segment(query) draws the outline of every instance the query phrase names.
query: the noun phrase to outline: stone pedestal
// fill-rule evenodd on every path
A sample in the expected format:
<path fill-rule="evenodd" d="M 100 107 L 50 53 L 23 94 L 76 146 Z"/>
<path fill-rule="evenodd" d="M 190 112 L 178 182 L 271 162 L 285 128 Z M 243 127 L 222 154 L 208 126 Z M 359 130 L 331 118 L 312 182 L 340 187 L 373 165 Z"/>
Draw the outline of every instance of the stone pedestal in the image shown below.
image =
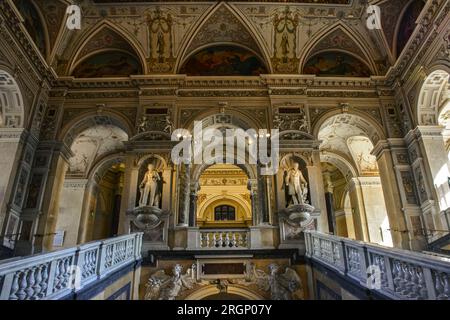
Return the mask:
<path fill-rule="evenodd" d="M 156 207 L 150 207 L 139 207 L 127 211 L 127 215 L 129 222 L 130 232 L 144 232 L 143 239 L 142 251 L 146 252 L 149 250 L 169 250 L 168 241 L 168 235 L 169 219 L 170 213 L 162 210 Z"/>
<path fill-rule="evenodd" d="M 305 250 L 304 230 L 314 230 L 315 226 L 314 219 L 320 216 L 321 212 L 313 207 L 305 204 L 306 205 L 299 205 L 291 206 L 279 212 L 278 217 L 280 232 L 280 244 L 278 248 L 282 249 L 287 248 L 293 248 L 301 250 Z"/>

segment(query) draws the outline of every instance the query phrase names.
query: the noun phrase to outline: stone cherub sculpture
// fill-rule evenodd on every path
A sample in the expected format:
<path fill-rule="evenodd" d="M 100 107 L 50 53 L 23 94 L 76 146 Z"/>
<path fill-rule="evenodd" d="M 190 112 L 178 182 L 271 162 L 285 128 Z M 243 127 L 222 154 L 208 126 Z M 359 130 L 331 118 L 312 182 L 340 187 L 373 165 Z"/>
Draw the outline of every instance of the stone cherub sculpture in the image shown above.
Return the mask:
<path fill-rule="evenodd" d="M 161 186 L 162 180 L 159 174 L 155 169 L 153 164 L 149 164 L 147 168 L 148 169 L 144 176 L 144 177 L 139 187 L 140 191 L 140 197 L 139 206 L 142 207 L 146 206 L 155 207 L 159 207 L 159 204 L 161 196 Z"/>
<path fill-rule="evenodd" d="M 193 269 L 188 269 L 185 275 L 182 274 L 183 267 L 179 264 L 176 264 L 172 271 L 174 276 L 169 276 L 165 274 L 164 270 L 160 270 L 153 274 L 149 279 L 146 285 L 146 289 L 145 300 L 175 300 L 184 290 L 193 288 L 195 281 L 193 273 Z"/>
<path fill-rule="evenodd" d="M 262 291 L 270 291 L 271 296 L 271 300 L 286 300 L 301 299 L 303 296 L 302 289 L 303 291 L 302 282 L 296 271 L 291 268 L 287 267 L 284 273 L 280 275 L 279 271 L 280 267 L 276 264 L 269 264 L 269 274 L 267 274 L 261 270 L 257 270 L 253 265 L 253 272 L 252 279 Z"/>
<path fill-rule="evenodd" d="M 301 205 L 306 203 L 308 194 L 308 186 L 307 182 L 302 173 L 297 162 L 294 162 L 293 167 L 285 172 L 285 186 L 286 198 L 288 206 L 293 205 Z"/>

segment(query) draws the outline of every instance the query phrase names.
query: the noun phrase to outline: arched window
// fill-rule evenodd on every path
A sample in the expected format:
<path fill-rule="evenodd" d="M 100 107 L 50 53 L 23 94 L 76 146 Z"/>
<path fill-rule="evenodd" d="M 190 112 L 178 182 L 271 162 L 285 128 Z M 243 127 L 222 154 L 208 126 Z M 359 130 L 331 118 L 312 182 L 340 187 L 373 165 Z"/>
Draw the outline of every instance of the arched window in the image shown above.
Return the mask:
<path fill-rule="evenodd" d="M 215 221 L 232 221 L 236 220 L 236 210 L 234 207 L 226 205 L 222 205 L 215 208 Z"/>

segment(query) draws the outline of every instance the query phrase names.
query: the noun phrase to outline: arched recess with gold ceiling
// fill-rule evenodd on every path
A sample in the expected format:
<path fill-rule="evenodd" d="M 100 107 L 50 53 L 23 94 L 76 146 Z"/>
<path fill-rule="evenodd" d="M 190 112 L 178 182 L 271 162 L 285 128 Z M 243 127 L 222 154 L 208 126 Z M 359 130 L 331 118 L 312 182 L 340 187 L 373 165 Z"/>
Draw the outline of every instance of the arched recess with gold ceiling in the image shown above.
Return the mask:
<path fill-rule="evenodd" d="M 141 46 L 134 37 L 120 27 L 106 20 L 99 23 L 91 28 L 77 43 L 74 47 L 74 52 L 69 59 L 70 62 L 67 67 L 66 74 L 81 78 L 120 77 L 126 77 L 133 75 L 145 74 L 147 72 L 146 59 Z"/>
<path fill-rule="evenodd" d="M 302 51 L 300 59 L 300 68 L 299 72 L 303 74 L 311 74 L 328 76 L 368 77 L 372 75 L 377 75 L 379 72 L 376 65 L 374 57 L 376 53 L 369 49 L 369 46 L 359 32 L 337 21 L 334 25 L 327 27 L 320 31 L 306 44 Z M 324 72 L 327 68 L 332 70 L 333 66 L 336 71 Z M 347 69 L 347 72 L 339 72 L 337 71 Z M 314 69 L 321 72 L 313 72 Z"/>
<path fill-rule="evenodd" d="M 183 67 L 189 59 L 196 58 L 199 60 L 197 55 L 201 54 L 210 50 L 216 59 L 230 59 L 237 56 L 240 60 L 235 60 L 235 65 L 247 66 L 258 63 L 263 67 L 258 73 L 272 73 L 272 68 L 268 51 L 264 46 L 259 34 L 254 28 L 246 19 L 244 15 L 225 2 L 221 2 L 214 6 L 200 19 L 198 24 L 194 29 L 190 36 L 182 43 L 175 66 L 176 73 L 183 73 Z M 224 72 L 224 76 L 240 74 L 236 70 L 232 74 Z M 258 75 L 255 71 L 254 74 L 248 74 L 244 73 L 240 75 Z M 227 68 L 232 68 L 229 63 Z M 222 65 L 226 65 L 225 60 Z M 215 75 L 220 77 L 220 73 Z"/>

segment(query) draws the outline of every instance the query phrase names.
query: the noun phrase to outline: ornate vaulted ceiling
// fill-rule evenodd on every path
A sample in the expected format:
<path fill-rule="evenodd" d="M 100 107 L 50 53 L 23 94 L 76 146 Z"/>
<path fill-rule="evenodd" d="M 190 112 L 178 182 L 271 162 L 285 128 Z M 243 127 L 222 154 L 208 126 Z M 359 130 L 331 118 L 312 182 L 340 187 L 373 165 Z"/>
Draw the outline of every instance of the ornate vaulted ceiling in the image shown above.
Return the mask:
<path fill-rule="evenodd" d="M 259 1 L 224 2 L 210 1 L 165 1 L 89 0 L 82 3 L 83 18 L 81 31 L 65 31 L 64 15 L 67 2 L 63 0 L 15 0 L 16 4 L 24 19 L 25 26 L 40 52 L 60 76 L 73 76 L 82 78 L 121 77 L 137 74 L 169 74 L 184 73 L 195 75 L 255 75 L 267 73 L 282 74 L 313 74 L 320 76 L 368 77 L 374 75 L 384 75 L 401 53 L 413 31 L 423 5 L 423 0 L 373 1 L 381 7 L 383 30 L 370 31 L 366 26 L 366 4 L 360 1 L 345 0 Z M 187 71 L 186 64 L 201 72 Z"/>

